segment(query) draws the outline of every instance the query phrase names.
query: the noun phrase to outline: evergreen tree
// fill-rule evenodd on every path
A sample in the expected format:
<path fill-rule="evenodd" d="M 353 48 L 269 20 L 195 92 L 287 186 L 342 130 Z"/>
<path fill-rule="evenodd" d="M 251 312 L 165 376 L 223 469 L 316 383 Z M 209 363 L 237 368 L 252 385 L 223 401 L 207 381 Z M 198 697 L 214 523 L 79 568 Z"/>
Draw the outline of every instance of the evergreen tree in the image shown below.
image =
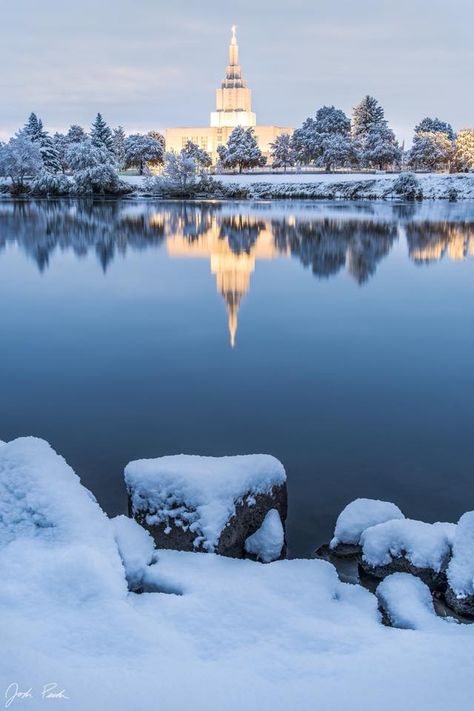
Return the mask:
<path fill-rule="evenodd" d="M 41 119 L 32 111 L 24 127 L 24 131 L 25 135 L 29 137 L 31 141 L 36 142 L 41 142 L 42 138 L 43 138 L 45 133 Z"/>
<path fill-rule="evenodd" d="M 90 138 L 93 145 L 98 148 L 103 148 L 113 154 L 113 137 L 112 132 L 100 113 L 98 113 L 95 120 L 92 125 L 90 134 Z"/>
<path fill-rule="evenodd" d="M 361 159 L 363 164 L 368 167 L 374 167 L 383 170 L 387 165 L 400 164 L 402 157 L 402 152 L 396 140 L 394 132 L 384 122 L 373 127 L 366 135 L 361 154 Z"/>
<path fill-rule="evenodd" d="M 458 132 L 455 144 L 455 165 L 457 170 L 462 171 L 470 171 L 474 169 L 474 130 L 470 129 L 464 129 Z"/>
<path fill-rule="evenodd" d="M 412 147 L 408 154 L 408 164 L 415 169 L 426 170 L 436 170 L 448 168 L 454 156 L 454 145 L 445 132 L 436 131 L 438 132 L 419 132 L 415 133 Z"/>
<path fill-rule="evenodd" d="M 226 145 L 217 147 L 221 165 L 225 168 L 233 169 L 237 168 L 240 174 L 242 170 L 266 165 L 266 160 L 259 148 L 255 137 L 253 128 L 245 129 L 238 125 L 232 132 Z"/>
<path fill-rule="evenodd" d="M 352 126 L 352 133 L 355 139 L 364 141 L 371 130 L 378 126 L 385 124 L 384 111 L 382 107 L 374 97 L 366 95 L 358 105 L 353 109 Z"/>
<path fill-rule="evenodd" d="M 32 111 L 27 121 L 23 130 L 24 134 L 34 143 L 38 143 L 44 166 L 47 172 L 56 173 L 61 171 L 61 165 L 58 153 L 52 140 L 47 131 L 44 130 L 42 120 Z"/>
<path fill-rule="evenodd" d="M 297 161 L 302 164 L 314 163 L 323 167 L 328 171 L 335 167 L 341 167 L 357 161 L 357 154 L 350 133 L 351 124 L 349 119 L 343 111 L 332 106 L 322 106 L 316 113 L 315 119 L 310 118 L 306 119 L 301 128 L 296 130 L 292 140 L 292 146 L 295 151 Z"/>
<path fill-rule="evenodd" d="M 185 155 L 194 159 L 198 168 L 204 169 L 209 168 L 212 164 L 212 160 L 210 155 L 206 150 L 202 149 L 196 144 L 189 140 L 188 140 L 182 151 Z"/>
<path fill-rule="evenodd" d="M 124 130 L 122 126 L 118 126 L 117 128 L 113 129 L 112 144 L 113 142 L 113 153 L 117 167 L 121 170 L 125 167 L 125 150 L 126 136 Z"/>
<path fill-rule="evenodd" d="M 282 133 L 276 137 L 274 142 L 270 143 L 272 163 L 272 168 L 284 168 L 285 172 L 287 168 L 295 165 L 295 153 L 290 135 L 286 133 Z"/>
<path fill-rule="evenodd" d="M 445 133 L 452 142 L 455 138 L 455 134 L 451 124 L 443 121 L 436 117 L 435 118 L 425 117 L 415 128 L 415 133 Z"/>
<path fill-rule="evenodd" d="M 86 133 L 82 127 L 78 125 L 71 125 L 66 135 L 67 139 L 69 143 L 77 143 L 86 140 L 87 136 Z"/>

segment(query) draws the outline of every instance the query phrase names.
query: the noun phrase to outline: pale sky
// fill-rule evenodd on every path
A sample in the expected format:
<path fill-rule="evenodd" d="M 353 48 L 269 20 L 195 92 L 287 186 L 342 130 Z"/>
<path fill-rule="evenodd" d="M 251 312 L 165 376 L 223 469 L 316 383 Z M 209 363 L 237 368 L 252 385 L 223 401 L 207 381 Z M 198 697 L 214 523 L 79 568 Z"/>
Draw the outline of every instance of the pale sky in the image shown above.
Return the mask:
<path fill-rule="evenodd" d="M 208 125 L 216 89 L 224 75 L 231 24 L 237 24 L 243 74 L 251 89 L 258 123 L 297 126 L 323 104 L 334 104 L 348 113 L 366 92 L 378 97 L 397 136 L 409 142 L 414 124 L 428 114 L 450 121 L 456 129 L 474 126 L 474 45 L 472 34 L 474 23 L 474 0 L 251 0 L 174 0 L 166 2 L 159 0 L 0 0 L 0 88 L 0 137 L 14 133 L 33 109 L 43 120 L 48 130 L 65 130 L 73 122 L 88 128 L 98 110 L 112 126 L 122 124 L 127 133 L 183 125 Z"/>

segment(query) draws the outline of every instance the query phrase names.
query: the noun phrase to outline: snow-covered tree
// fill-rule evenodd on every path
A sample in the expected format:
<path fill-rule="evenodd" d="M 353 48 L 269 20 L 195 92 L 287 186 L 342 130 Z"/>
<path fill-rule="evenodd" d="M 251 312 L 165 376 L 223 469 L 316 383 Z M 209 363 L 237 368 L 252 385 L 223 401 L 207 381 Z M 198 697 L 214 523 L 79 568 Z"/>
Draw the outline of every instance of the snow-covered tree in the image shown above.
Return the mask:
<path fill-rule="evenodd" d="M 31 141 L 37 142 L 41 143 L 41 141 L 45 134 L 42 121 L 33 111 L 29 117 L 23 129 L 24 134 L 29 137 Z"/>
<path fill-rule="evenodd" d="M 383 122 L 375 126 L 366 134 L 361 153 L 361 160 L 364 165 L 368 167 L 375 167 L 381 170 L 394 164 L 400 164 L 402 159 L 402 152 L 396 140 L 394 132 Z"/>
<path fill-rule="evenodd" d="M 31 141 L 30 135 L 23 130 L 18 132 L 16 136 L 10 139 L 8 143 L 0 145 L 0 175 L 10 178 L 14 192 L 18 192 L 24 189 L 25 181 L 25 177 L 33 177 L 39 174 L 43 167 L 43 161 L 41 155 L 39 141 Z"/>
<path fill-rule="evenodd" d="M 93 145 L 98 148 L 103 148 L 112 154 L 113 150 L 113 137 L 112 132 L 100 113 L 98 113 L 92 125 L 90 135 L 90 139 Z"/>
<path fill-rule="evenodd" d="M 66 135 L 58 132 L 53 135 L 52 139 L 55 150 L 57 154 L 58 160 L 60 166 L 60 170 L 64 173 L 68 170 L 69 166 L 67 161 L 66 154 L 67 150 L 69 146 L 69 142 Z"/>
<path fill-rule="evenodd" d="M 408 154 L 408 164 L 415 169 L 424 170 L 436 170 L 448 168 L 453 159 L 454 145 L 445 132 L 416 132 L 414 138 L 412 147 Z"/>
<path fill-rule="evenodd" d="M 293 135 L 292 146 L 295 152 L 297 161 L 302 164 L 314 163 L 324 167 L 329 171 L 335 167 L 341 167 L 355 161 L 357 157 L 350 133 L 350 121 L 343 111 L 332 106 L 323 106 L 317 111 L 315 119 L 310 118 L 306 119 L 301 128 L 297 129 Z"/>
<path fill-rule="evenodd" d="M 137 166 L 141 176 L 148 161 L 163 162 L 163 148 L 161 143 L 148 135 L 142 134 L 132 134 L 126 138 L 125 145 L 125 162 L 127 166 Z"/>
<path fill-rule="evenodd" d="M 23 129 L 24 134 L 33 142 L 38 143 L 43 161 L 45 169 L 53 174 L 61 171 L 61 165 L 59 157 L 53 141 L 47 131 L 44 129 L 42 121 L 36 114 L 32 112 L 29 117 Z"/>
<path fill-rule="evenodd" d="M 302 165 L 308 165 L 316 159 L 320 145 L 320 138 L 316 127 L 316 123 L 314 119 L 310 117 L 303 122 L 302 126 L 296 129 L 293 134 L 291 141 L 292 148 L 294 152 L 296 162 Z"/>
<path fill-rule="evenodd" d="M 425 117 L 415 128 L 415 133 L 444 133 L 452 142 L 455 138 L 455 134 L 451 124 L 443 121 L 436 117 L 435 118 Z"/>
<path fill-rule="evenodd" d="M 67 154 L 67 159 L 73 173 L 73 179 L 74 191 L 80 194 L 121 194 L 127 192 L 128 188 L 118 177 L 113 165 L 113 155 L 104 147 L 96 147 L 89 138 L 84 141 L 70 144 Z"/>
<path fill-rule="evenodd" d="M 112 139 L 113 147 L 112 151 L 114 156 L 115 162 L 119 170 L 121 170 L 125 167 L 126 161 L 125 156 L 126 148 L 125 150 L 126 137 L 125 132 L 122 126 L 117 126 L 119 127 L 113 129 L 113 135 Z"/>
<path fill-rule="evenodd" d="M 352 124 L 352 133 L 355 139 L 360 139 L 364 140 L 370 131 L 372 131 L 375 127 L 385 123 L 384 110 L 377 100 L 370 95 L 366 95 L 358 105 L 353 109 Z"/>
<path fill-rule="evenodd" d="M 87 137 L 85 130 L 79 125 L 74 124 L 70 126 L 70 127 L 66 135 L 67 139 L 69 143 L 78 143 L 85 140 Z"/>
<path fill-rule="evenodd" d="M 218 146 L 218 151 L 221 167 L 232 169 L 237 168 L 240 174 L 243 170 L 266 165 L 266 160 L 259 148 L 254 132 L 253 128 L 244 128 L 239 126 L 233 129 L 225 146 Z"/>
<path fill-rule="evenodd" d="M 470 129 L 462 129 L 457 135 L 455 143 L 455 157 L 454 157 L 456 169 L 460 171 L 469 171 L 474 169 L 474 130 Z"/>
<path fill-rule="evenodd" d="M 190 156 L 182 150 L 179 154 L 171 152 L 166 153 L 163 173 L 163 177 L 166 183 L 172 188 L 185 192 L 196 182 L 198 167 L 194 158 Z"/>
<path fill-rule="evenodd" d="M 354 144 L 350 136 L 339 134 L 341 133 L 329 133 L 325 134 L 321 134 L 321 138 L 319 154 L 315 161 L 316 165 L 323 167 L 327 173 L 336 168 L 345 167 L 356 162 L 357 158 L 357 154 L 354 147 Z"/>
<path fill-rule="evenodd" d="M 212 164 L 212 160 L 210 155 L 206 150 L 202 149 L 196 144 L 189 140 L 188 140 L 186 144 L 182 150 L 182 152 L 194 160 L 198 168 L 204 169 L 209 168 Z"/>
<path fill-rule="evenodd" d="M 277 136 L 274 142 L 270 143 L 272 163 L 272 168 L 282 168 L 286 171 L 287 168 L 295 165 L 296 160 L 295 153 L 290 135 L 286 133 L 282 133 Z"/>

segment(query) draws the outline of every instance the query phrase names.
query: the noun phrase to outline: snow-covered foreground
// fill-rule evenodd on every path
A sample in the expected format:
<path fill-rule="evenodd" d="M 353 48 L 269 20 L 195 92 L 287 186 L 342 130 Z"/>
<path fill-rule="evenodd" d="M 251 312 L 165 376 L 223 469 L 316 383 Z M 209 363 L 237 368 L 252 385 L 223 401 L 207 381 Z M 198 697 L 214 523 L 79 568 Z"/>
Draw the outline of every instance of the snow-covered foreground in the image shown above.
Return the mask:
<path fill-rule="evenodd" d="M 207 554 L 160 551 L 150 556 L 150 542 L 133 523 L 110 521 L 64 460 L 44 442 L 29 437 L 0 446 L 0 615 L 2 622 L 2 655 L 0 681 L 3 691 L 16 682 L 23 691 L 31 690 L 32 699 L 13 699 L 11 708 L 45 709 L 41 694 L 45 684 L 56 683 L 69 699 L 55 702 L 63 708 L 81 711 L 152 709 L 180 710 L 306 710 L 373 709 L 442 710 L 466 706 L 474 692 L 472 661 L 474 650 L 474 627 L 457 625 L 433 616 L 422 584 L 410 575 L 384 584 L 383 596 L 397 604 L 396 615 L 417 629 L 395 629 L 382 626 L 375 596 L 358 586 L 341 583 L 330 563 L 318 560 L 283 560 L 268 565 Z M 137 594 L 128 592 L 122 559 L 129 575 L 142 565 L 148 586 L 162 591 Z"/>

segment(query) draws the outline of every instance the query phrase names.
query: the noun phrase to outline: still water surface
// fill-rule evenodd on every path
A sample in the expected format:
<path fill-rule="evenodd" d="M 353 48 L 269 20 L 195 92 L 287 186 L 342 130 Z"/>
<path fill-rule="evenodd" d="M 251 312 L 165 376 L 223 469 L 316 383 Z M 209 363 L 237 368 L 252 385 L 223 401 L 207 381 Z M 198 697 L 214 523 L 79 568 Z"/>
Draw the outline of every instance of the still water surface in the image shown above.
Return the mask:
<path fill-rule="evenodd" d="M 0 440 L 31 433 L 45 438 L 69 461 L 111 516 L 126 510 L 122 470 L 130 459 L 183 452 L 217 455 L 258 452 L 274 453 L 285 465 L 290 483 L 289 540 L 292 555 L 305 555 L 330 536 L 338 511 L 357 495 L 394 500 L 408 515 L 429 520 L 456 520 L 462 511 L 474 508 L 474 204 L 425 203 L 421 205 L 270 203 L 197 204 L 144 202 L 48 202 L 26 203 L 3 201 L 0 205 Z"/>

